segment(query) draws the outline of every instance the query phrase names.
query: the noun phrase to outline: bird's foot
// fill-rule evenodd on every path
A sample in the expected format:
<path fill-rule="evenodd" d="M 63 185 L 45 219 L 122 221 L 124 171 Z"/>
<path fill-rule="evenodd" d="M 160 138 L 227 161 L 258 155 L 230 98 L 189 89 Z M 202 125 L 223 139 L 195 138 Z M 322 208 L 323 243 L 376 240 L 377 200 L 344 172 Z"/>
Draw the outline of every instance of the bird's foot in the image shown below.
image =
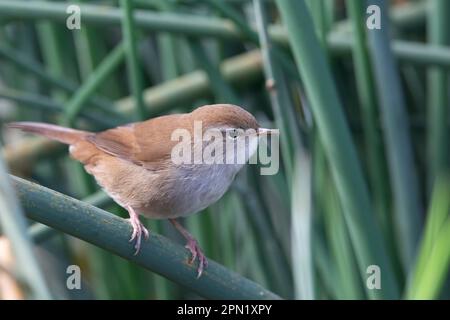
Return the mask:
<path fill-rule="evenodd" d="M 208 262 L 196 239 L 175 219 L 168 219 L 174 226 L 183 236 L 187 241 L 186 247 L 190 252 L 192 256 L 188 264 L 193 264 L 198 257 L 199 265 L 197 271 L 197 280 L 201 276 L 204 270 L 208 266 Z"/>
<path fill-rule="evenodd" d="M 190 251 L 192 256 L 190 262 L 189 260 L 189 264 L 193 264 L 198 257 L 199 265 L 197 271 L 197 280 L 202 275 L 203 271 L 208 265 L 208 261 L 202 250 L 198 244 L 198 242 L 192 237 L 190 238 L 189 238 L 187 243 L 185 247 Z"/>
<path fill-rule="evenodd" d="M 147 228 L 143 225 L 139 219 L 138 215 L 136 214 L 132 208 L 128 208 L 129 214 L 130 212 L 130 217 L 129 219 L 133 229 L 131 237 L 129 241 L 130 242 L 134 241 L 135 240 L 136 242 L 134 247 L 136 251 L 135 251 L 134 255 L 136 255 L 139 253 L 141 245 L 142 234 L 144 234 L 145 241 L 146 240 L 148 240 L 149 236 L 149 232 Z"/>

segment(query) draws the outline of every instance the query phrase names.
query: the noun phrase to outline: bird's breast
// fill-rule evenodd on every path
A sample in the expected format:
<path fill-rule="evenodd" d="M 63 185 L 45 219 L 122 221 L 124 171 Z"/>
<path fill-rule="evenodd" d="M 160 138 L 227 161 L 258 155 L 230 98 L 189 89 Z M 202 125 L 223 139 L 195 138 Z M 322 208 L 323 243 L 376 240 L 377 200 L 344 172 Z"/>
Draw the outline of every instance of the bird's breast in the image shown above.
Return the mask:
<path fill-rule="evenodd" d="M 242 167 L 242 165 L 228 164 L 217 164 L 205 165 L 198 165 L 182 166 L 177 168 L 176 179 L 173 184 L 173 188 L 176 205 L 176 216 L 186 216 L 202 210 L 219 200 L 227 190 L 231 184 L 236 174 Z"/>

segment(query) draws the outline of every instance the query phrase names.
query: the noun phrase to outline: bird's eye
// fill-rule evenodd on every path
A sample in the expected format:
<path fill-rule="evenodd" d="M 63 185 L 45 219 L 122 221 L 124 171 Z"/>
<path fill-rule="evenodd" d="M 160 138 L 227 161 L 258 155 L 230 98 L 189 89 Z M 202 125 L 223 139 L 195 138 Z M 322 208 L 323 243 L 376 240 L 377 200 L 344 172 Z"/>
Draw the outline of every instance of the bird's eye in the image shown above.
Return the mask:
<path fill-rule="evenodd" d="M 233 129 L 229 129 L 228 132 L 228 137 L 234 140 L 237 139 L 237 138 L 239 134 L 238 135 L 238 130 L 234 128 Z"/>

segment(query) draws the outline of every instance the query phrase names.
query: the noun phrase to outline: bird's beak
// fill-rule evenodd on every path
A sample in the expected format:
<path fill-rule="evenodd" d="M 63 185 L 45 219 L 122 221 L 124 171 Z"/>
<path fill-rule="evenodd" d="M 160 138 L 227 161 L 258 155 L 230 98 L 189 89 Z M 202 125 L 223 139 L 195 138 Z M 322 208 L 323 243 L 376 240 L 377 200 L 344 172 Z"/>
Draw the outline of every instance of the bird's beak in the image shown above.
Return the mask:
<path fill-rule="evenodd" d="M 279 135 L 279 130 L 277 129 L 273 129 L 259 128 L 258 131 L 257 135 L 259 136 L 264 135 Z"/>

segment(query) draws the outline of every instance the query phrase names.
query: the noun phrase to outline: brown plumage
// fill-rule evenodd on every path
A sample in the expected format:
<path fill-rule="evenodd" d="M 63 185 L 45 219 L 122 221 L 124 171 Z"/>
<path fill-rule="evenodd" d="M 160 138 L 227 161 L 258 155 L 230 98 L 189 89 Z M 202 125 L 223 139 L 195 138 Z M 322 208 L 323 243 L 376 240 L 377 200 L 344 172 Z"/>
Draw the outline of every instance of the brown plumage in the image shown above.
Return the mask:
<path fill-rule="evenodd" d="M 194 259 L 197 255 L 200 261 L 199 275 L 207 263 L 195 240 L 173 219 L 197 212 L 219 199 L 228 188 L 236 174 L 242 166 L 234 165 L 198 165 L 178 166 L 173 164 L 170 158 L 172 149 L 178 142 L 171 139 L 172 133 L 177 129 L 186 129 L 192 133 L 195 121 L 202 121 L 204 131 L 213 128 L 260 129 L 256 119 L 248 112 L 237 106 L 223 104 L 203 106 L 190 113 L 162 116 L 142 122 L 134 123 L 97 133 L 70 129 L 48 124 L 28 122 L 10 123 L 9 127 L 45 136 L 69 145 L 71 156 L 82 163 L 88 173 L 92 174 L 100 185 L 116 202 L 129 211 L 133 230 L 132 239 L 136 239 L 136 251 L 139 250 L 141 235 L 147 235 L 147 231 L 138 218 L 138 213 L 151 218 L 170 219 L 188 240 L 188 244 Z"/>

